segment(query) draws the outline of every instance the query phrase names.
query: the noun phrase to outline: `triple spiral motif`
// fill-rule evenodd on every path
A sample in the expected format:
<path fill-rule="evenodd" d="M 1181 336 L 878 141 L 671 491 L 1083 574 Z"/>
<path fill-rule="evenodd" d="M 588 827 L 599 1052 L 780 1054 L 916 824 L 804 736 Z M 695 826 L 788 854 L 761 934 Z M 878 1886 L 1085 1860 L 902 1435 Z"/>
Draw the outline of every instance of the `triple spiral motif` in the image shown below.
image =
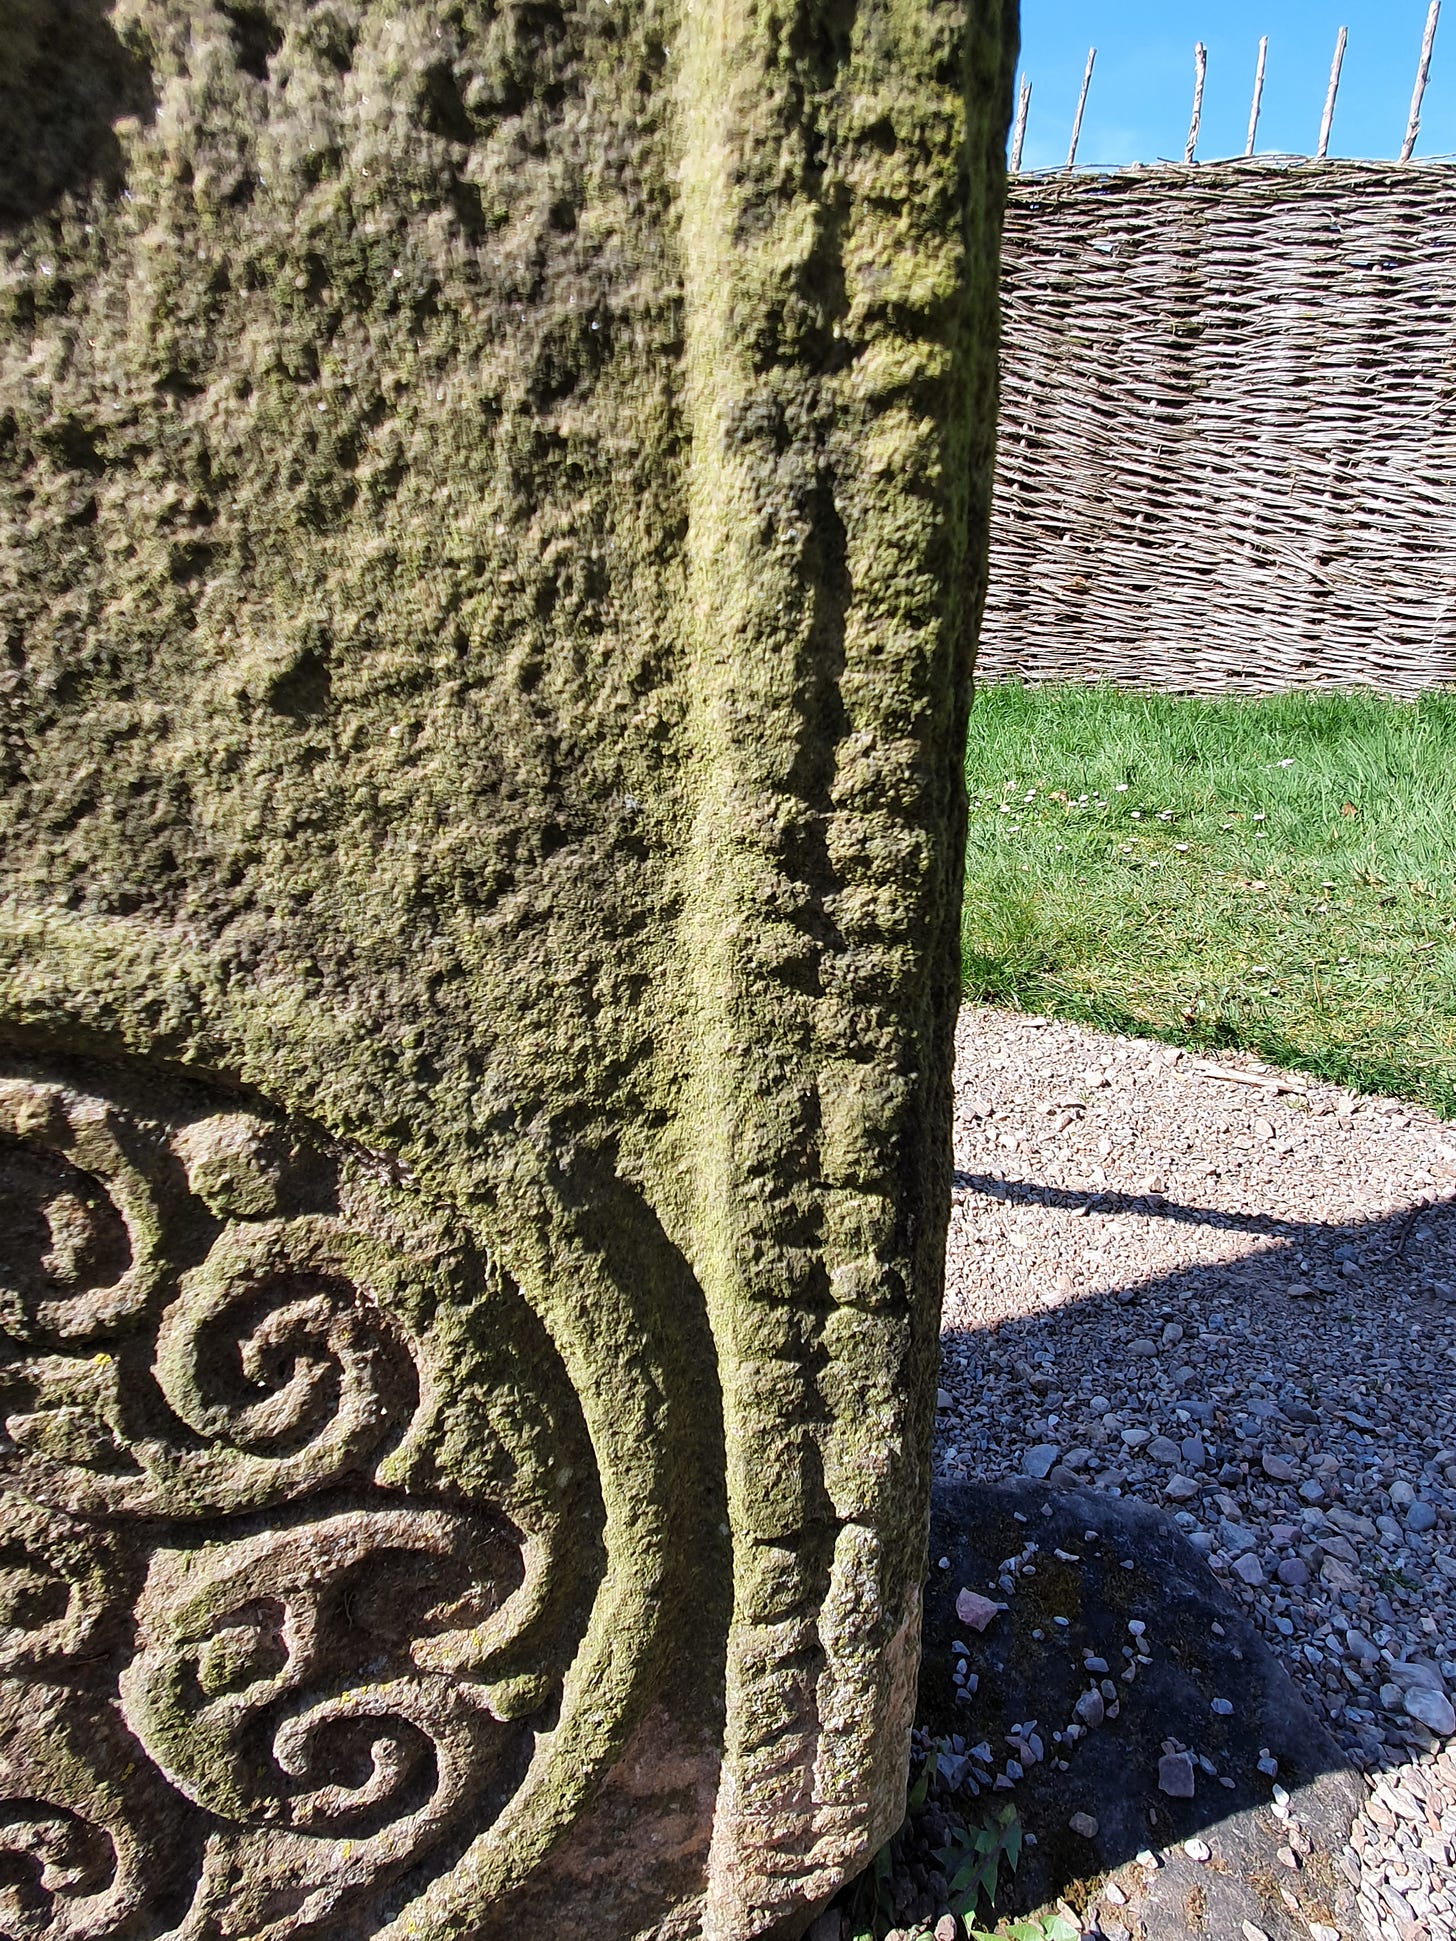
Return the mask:
<path fill-rule="evenodd" d="M 0 1941 L 256 1941 L 343 1924 L 366 1933 L 517 1795 L 555 1715 L 599 1570 L 599 1507 L 581 1412 L 549 1340 L 515 1289 L 373 1163 L 298 1127 L 179 1086 L 167 1091 L 11 1062 L 0 1074 Z M 464 1416 L 441 1392 L 436 1335 L 449 1332 L 450 1389 L 474 1398 Z"/>

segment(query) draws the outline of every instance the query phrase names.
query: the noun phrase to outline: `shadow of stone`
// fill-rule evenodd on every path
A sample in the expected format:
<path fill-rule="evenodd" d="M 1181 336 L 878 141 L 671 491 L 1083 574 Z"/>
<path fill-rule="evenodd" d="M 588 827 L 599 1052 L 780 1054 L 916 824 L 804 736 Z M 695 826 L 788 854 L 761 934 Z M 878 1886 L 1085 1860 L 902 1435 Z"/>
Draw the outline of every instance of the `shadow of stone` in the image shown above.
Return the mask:
<path fill-rule="evenodd" d="M 64 194 L 95 186 L 115 190 L 123 178 L 123 155 L 113 124 L 128 114 L 150 120 L 156 107 L 152 71 L 141 44 L 122 39 L 110 21 L 107 0 L 5 0 L 0 7 L 0 230 L 15 228 L 50 211 Z"/>
<path fill-rule="evenodd" d="M 1111 1188 L 1089 1189 L 1066 1188 L 957 1170 L 953 1174 L 953 1190 L 957 1195 L 974 1192 L 1015 1205 L 1161 1218 L 1177 1224 L 1196 1225 L 1281 1240 L 1306 1250 L 1362 1242 L 1376 1267 L 1405 1254 L 1409 1230 L 1421 1222 L 1456 1221 L 1456 1201 L 1448 1199 L 1420 1203 L 1393 1217 L 1332 1224 L 1294 1221 L 1277 1216 L 1175 1202 L 1160 1193 L 1133 1193 Z M 1455 1223 L 1437 1252 L 1450 1262 L 1456 1262 L 1456 1227 Z M 1184 1274 L 1168 1276 L 1163 1284 L 1170 1287 L 1203 1271 L 1194 1266 Z M 1269 1263 L 1269 1254 L 1247 1255 L 1247 1263 Z M 1220 1273 L 1246 1262 L 1218 1263 Z M 1388 1243 L 1371 1249 L 1373 1240 Z"/>
<path fill-rule="evenodd" d="M 1179 1365 L 1195 1343 L 1185 1340 L 1141 1363 L 1140 1420 L 1177 1441 L 1194 1434 L 1206 1445 L 1205 1484 L 1227 1463 L 1256 1462 L 1265 1431 L 1311 1436 L 1329 1408 L 1353 1451 L 1372 1463 L 1399 1445 L 1406 1457 L 1456 1416 L 1456 1364 L 1414 1347 L 1399 1322 L 1421 1323 L 1426 1340 L 1440 1340 L 1456 1319 L 1456 1198 L 1426 1201 L 1392 1214 L 1340 1223 L 1304 1222 L 1169 1202 L 1160 1197 L 1083 1192 L 956 1173 L 955 1194 L 978 1192 L 1026 1206 L 1079 1206 L 1106 1214 L 1132 1214 L 1240 1232 L 1271 1242 L 1234 1258 L 1194 1262 L 1148 1279 L 1015 1315 L 988 1332 L 948 1327 L 942 1338 L 942 1381 L 950 1392 L 991 1403 L 1005 1423 L 1019 1422 L 1039 1406 L 1022 1375 L 1045 1346 L 1069 1367 L 1085 1369 L 1128 1358 L 1132 1340 L 1170 1322 L 1216 1334 L 1231 1351 L 1247 1336 L 1266 1335 L 1276 1353 L 1260 1372 L 1269 1388 L 1267 1400 L 1217 1399 L 1197 1362 Z M 950 1442 L 950 1416 L 938 1426 L 937 1466 L 953 1480 L 973 1480 L 992 1439 L 984 1432 Z M 1416 1564 L 1430 1564 L 1456 1584 L 1456 1567 L 1435 1534 L 1405 1537 Z M 1390 1386 L 1393 1357 L 1412 1356 L 1404 1400 L 1419 1407 L 1422 1423 L 1404 1421 Z M 1349 1365 L 1338 1399 L 1325 1399 L 1320 1370 L 1333 1362 L 1332 1343 Z M 1419 1591 L 1379 1581 L 1368 1569 L 1370 1595 L 1412 1603 Z M 1125 1467 L 1126 1453 L 1111 1443 L 1091 1451 L 1093 1470 Z M 1363 1361 L 1347 1345 L 1362 1336 L 1388 1343 L 1387 1359 Z M 1057 1466 L 1050 1480 L 1072 1486 L 1086 1478 Z M 1322 1343 L 1319 1353 L 1308 1354 L 1301 1343 L 1311 1334 Z M 1377 1605 L 1376 1621 L 1391 1622 L 1394 1612 Z M 1061 1437 L 1076 1439 L 1068 1422 Z"/>
<path fill-rule="evenodd" d="M 932 1556 L 950 1564 L 932 1571 L 926 1602 L 919 1721 L 933 1738 L 989 1751 L 989 1760 L 949 1756 L 950 1800 L 974 1822 L 1011 1798 L 1037 1842 L 1024 1848 L 1011 1902 L 1033 1909 L 1067 1899 L 1080 1913 L 1094 1897 L 1094 1884 L 1115 1876 L 1128 1929 L 1145 1937 L 1227 1937 L 1248 1921 L 1275 1941 L 1307 1941 L 1313 1922 L 1345 1930 L 1354 1894 L 1336 1864 L 1363 1796 L 1363 1782 L 1246 1616 L 1165 1513 L 1141 1502 L 1027 1481 L 941 1485 L 932 1506 Z M 1002 1606 L 979 1633 L 956 1610 L 964 1589 Z M 1014 1793 L 994 1783 L 1014 1758 Z M 974 1696 L 964 1696 L 967 1667 L 978 1682 Z M 1138 1864 L 1137 1855 L 1160 1853 L 1156 1868 Z"/>
<path fill-rule="evenodd" d="M 948 1903 L 941 1854 L 959 1827 L 987 1825 L 1009 1803 L 1034 1838 L 1011 1885 L 1003 1871 L 996 1918 L 1068 1901 L 1096 1932 L 1148 1941 L 1238 1939 L 1245 1923 L 1274 1941 L 1353 1933 L 1361 1924 L 1338 1860 L 1365 1795 L 1365 1779 L 1256 1627 L 1253 1604 L 1226 1589 L 1168 1512 L 1129 1493 L 1125 1450 L 1109 1435 L 1096 1461 L 1124 1493 L 1079 1487 L 1087 1478 L 1058 1465 L 1049 1480 L 981 1481 L 978 1467 L 1015 1460 L 1045 1402 L 1026 1380 L 1032 1368 L 1089 1370 L 1130 1356 L 1130 1342 L 1172 1319 L 1248 1347 L 1268 1400 L 1213 1393 L 1191 1341 L 1140 1362 L 1139 1423 L 1205 1445 L 1199 1484 L 1213 1492 L 1222 1468 L 1253 1469 L 1267 1436 L 1317 1439 L 1321 1422 L 1337 1423 L 1350 1460 L 1370 1464 L 1398 1449 L 1405 1462 L 1456 1416 L 1456 1365 L 1410 1346 L 1407 1320 L 1439 1342 L 1456 1316 L 1456 1200 L 1440 1196 L 1394 1213 L 1327 1224 L 1169 1201 L 1163 1195 L 1080 1190 L 957 1170 L 954 1196 L 1169 1221 L 1248 1235 L 1254 1249 L 1018 1314 L 989 1331 L 947 1328 L 940 1376 L 951 1397 L 939 1420 L 918 1722 L 922 1738 L 950 1745 L 927 1803 L 892 1844 L 876 1932 L 926 1933 Z M 1442 1534 L 1405 1532 L 1395 1558 L 1368 1544 L 1355 1567 L 1359 1585 L 1334 1598 L 1350 1625 L 1415 1624 L 1435 1572 L 1456 1584 L 1456 1563 Z M 1400 1393 L 1391 1393 L 1392 1363 L 1351 1350 L 1338 1397 L 1321 1392 L 1331 1348 L 1374 1333 L 1391 1355 L 1412 1354 Z M 875 1893 L 850 1887 L 812 1930 L 814 1941 L 842 1941 Z M 1172 1798 L 1158 1783 L 1166 1744 L 1193 1755 L 1191 1798 Z M 1014 1727 L 1036 1735 L 1043 1754 L 999 1790 Z M 979 1634 L 954 1609 L 963 1588 L 1005 1606 Z M 1103 1720 L 1067 1744 L 1066 1728 L 1095 1684 L 1104 1706 Z M 990 1409 L 990 1427 L 967 1433 L 956 1403 L 973 1398 Z M 1116 1715 L 1086 1659 L 1106 1662 Z M 1032 1578 L 1005 1569 L 1033 1543 Z M 1308 1332 L 1328 1337 L 1317 1355 L 1300 1345 Z M 1047 1435 L 1082 1441 L 1071 1420 Z"/>

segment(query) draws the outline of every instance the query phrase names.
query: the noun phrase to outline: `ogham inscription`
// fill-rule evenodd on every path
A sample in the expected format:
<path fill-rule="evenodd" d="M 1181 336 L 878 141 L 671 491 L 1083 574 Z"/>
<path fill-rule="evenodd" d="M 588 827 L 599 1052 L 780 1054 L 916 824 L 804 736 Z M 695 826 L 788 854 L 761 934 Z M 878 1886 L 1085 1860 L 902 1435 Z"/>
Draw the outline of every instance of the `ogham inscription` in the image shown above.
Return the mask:
<path fill-rule="evenodd" d="M 254 0 L 4 0 L 0 7 L 0 1941 L 499 1941 L 566 1928 L 609 1941 L 791 1941 L 899 1822 L 916 1663 L 943 1228 L 962 826 L 961 750 L 982 581 L 995 379 L 996 251 L 1015 23 L 1002 0 Z"/>

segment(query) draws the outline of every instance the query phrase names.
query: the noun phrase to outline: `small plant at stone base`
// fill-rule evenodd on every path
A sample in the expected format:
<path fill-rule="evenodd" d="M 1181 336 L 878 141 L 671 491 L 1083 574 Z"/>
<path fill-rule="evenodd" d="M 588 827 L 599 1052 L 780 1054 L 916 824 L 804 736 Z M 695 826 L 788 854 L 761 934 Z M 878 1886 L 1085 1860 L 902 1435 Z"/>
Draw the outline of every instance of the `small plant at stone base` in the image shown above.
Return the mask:
<path fill-rule="evenodd" d="M 946 1843 L 935 1855 L 947 1877 L 950 1910 L 968 1926 L 983 1896 L 989 1908 L 994 1909 L 1002 1864 L 1013 1874 L 1019 1862 L 1022 1843 L 1022 1829 L 1017 1809 L 1009 1803 L 1002 1806 L 992 1822 L 977 1826 L 953 1825 Z"/>
<path fill-rule="evenodd" d="M 848 1912 L 850 1941 L 877 1941 L 890 1931 L 896 1917 L 893 1895 L 893 1862 L 898 1835 L 877 1852 L 870 1866 L 854 1885 Z M 940 1748 L 933 1742 L 927 1749 L 919 1772 L 909 1790 L 903 1832 L 923 1809 L 938 1769 Z"/>
<path fill-rule="evenodd" d="M 1060 1914 L 1023 1919 L 988 1930 L 971 1925 L 979 1902 L 984 1897 L 989 1912 L 994 1910 L 1001 1866 L 1014 1873 L 1021 1853 L 1022 1831 L 1017 1809 L 1009 1803 L 1000 1809 L 993 1823 L 954 1828 L 946 1846 L 937 1854 L 949 1881 L 951 1912 L 960 1920 L 969 1941 L 1079 1941 L 1079 1931 Z"/>
<path fill-rule="evenodd" d="M 895 1918 L 892 1896 L 892 1842 L 879 1849 L 871 1865 L 854 1885 L 849 1911 L 849 1941 L 880 1941 L 888 1932 Z"/>
<path fill-rule="evenodd" d="M 1080 1930 L 1059 1913 L 1046 1917 L 1035 1917 L 999 1926 L 994 1930 L 966 1929 L 970 1941 L 1080 1941 Z"/>
<path fill-rule="evenodd" d="M 1079 1941 L 1079 1929 L 1060 1914 L 1054 1914 L 1048 1917 L 1033 1918 L 1000 1926 L 995 1931 L 967 1930 L 971 1941 Z"/>
<path fill-rule="evenodd" d="M 981 1900 L 992 1919 L 1003 1865 L 1014 1873 L 1022 1848 L 1022 1829 L 1016 1808 L 1007 1802 L 990 1822 L 973 1825 L 957 1819 L 945 1827 L 944 1842 L 933 1854 L 944 1881 L 943 1903 L 964 1941 L 1078 1941 L 1078 1929 L 1059 1914 L 1023 1919 L 988 1930 L 973 1925 Z M 849 1941 L 931 1941 L 942 1932 L 945 1916 L 933 1927 L 922 1921 L 898 1926 L 897 1873 L 906 1856 L 899 1850 L 924 1809 L 940 1773 L 940 1744 L 931 1743 L 908 1797 L 906 1820 L 896 1838 L 881 1849 L 852 1892 L 848 1910 Z"/>

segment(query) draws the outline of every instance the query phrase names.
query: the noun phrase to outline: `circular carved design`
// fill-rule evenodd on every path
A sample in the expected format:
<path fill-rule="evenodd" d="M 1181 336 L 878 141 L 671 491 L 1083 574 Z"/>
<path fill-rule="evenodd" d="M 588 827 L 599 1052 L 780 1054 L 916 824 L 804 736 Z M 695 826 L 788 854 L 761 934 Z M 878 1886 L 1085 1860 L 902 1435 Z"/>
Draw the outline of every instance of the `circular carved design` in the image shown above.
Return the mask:
<path fill-rule="evenodd" d="M 0 1181 L 18 1238 L 0 1278 L 0 1655 L 0 1701 L 27 1758 L 0 1771 L 0 1937 L 137 1938 L 177 1932 L 253 1941 L 336 1920 L 367 1933 L 392 1881 L 428 1882 L 431 1853 L 457 1854 L 535 1788 L 560 1790 L 549 1725 L 587 1706 L 596 1725 L 618 1701 L 572 1671 L 602 1579 L 602 1512 L 590 1438 L 558 1354 L 520 1293 L 439 1218 L 390 1184 L 386 1167 L 290 1124 L 228 1109 L 182 1085 L 161 1097 L 58 1080 L 23 1068 L 0 1078 Z M 32 1731 L 26 1703 L 54 1677 L 65 1728 Z M 140 1879 L 163 1880 L 178 1873 L 167 1918 L 140 1915 Z M 83 1742 L 106 1750 L 93 1780 L 85 1760 L 53 1752 Z M 181 1831 L 163 1862 L 150 1838 L 155 1823 Z M 124 1800 L 103 1774 L 135 1774 Z"/>

